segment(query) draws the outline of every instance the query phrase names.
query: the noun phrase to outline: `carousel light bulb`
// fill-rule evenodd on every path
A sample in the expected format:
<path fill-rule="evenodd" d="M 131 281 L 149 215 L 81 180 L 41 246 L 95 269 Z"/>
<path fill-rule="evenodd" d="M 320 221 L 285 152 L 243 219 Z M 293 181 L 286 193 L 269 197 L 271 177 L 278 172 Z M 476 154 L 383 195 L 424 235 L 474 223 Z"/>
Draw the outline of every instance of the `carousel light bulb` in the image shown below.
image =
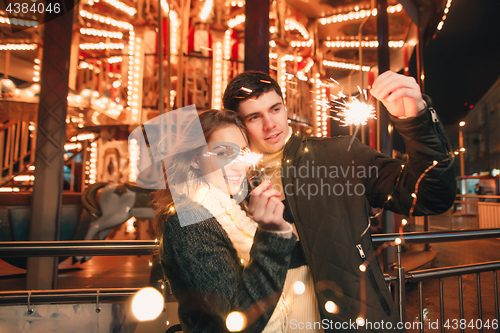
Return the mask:
<path fill-rule="evenodd" d="M 396 245 L 400 245 L 402 242 L 401 238 L 397 237 L 399 238 L 396 238 L 394 242 Z"/>
<path fill-rule="evenodd" d="M 363 264 L 362 263 L 359 267 L 359 269 L 361 272 L 365 272 L 366 270 L 366 266 Z"/>
<path fill-rule="evenodd" d="M 402 219 L 402 224 L 403 226 L 407 225 L 408 221 L 406 219 Z"/>
<path fill-rule="evenodd" d="M 364 318 L 360 317 L 359 316 L 356 320 L 356 324 L 359 326 L 363 327 L 365 325 L 365 321 Z"/>

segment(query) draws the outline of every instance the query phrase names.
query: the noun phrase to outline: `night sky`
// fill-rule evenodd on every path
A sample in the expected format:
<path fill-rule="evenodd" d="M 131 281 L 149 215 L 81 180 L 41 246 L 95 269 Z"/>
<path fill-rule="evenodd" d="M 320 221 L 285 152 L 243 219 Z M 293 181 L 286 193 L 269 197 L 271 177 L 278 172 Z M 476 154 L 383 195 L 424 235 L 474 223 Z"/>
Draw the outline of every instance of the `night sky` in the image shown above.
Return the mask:
<path fill-rule="evenodd" d="M 436 37 L 428 43 L 424 50 L 425 86 L 425 91 L 433 100 L 435 108 L 445 124 L 457 124 L 468 113 L 471 104 L 475 105 L 500 76 L 500 0 L 453 0 L 449 13 L 442 29 L 436 33 Z M 415 60 L 413 56 L 409 72 L 415 77 L 416 69 Z"/>

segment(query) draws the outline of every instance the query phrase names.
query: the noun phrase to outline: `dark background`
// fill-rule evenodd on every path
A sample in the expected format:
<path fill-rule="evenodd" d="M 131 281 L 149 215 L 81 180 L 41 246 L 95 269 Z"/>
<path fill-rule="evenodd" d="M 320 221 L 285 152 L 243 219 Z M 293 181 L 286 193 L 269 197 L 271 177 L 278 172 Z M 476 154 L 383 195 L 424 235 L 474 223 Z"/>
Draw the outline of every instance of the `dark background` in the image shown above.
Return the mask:
<path fill-rule="evenodd" d="M 425 93 L 433 99 L 434 106 L 445 125 L 457 124 L 467 113 L 470 109 L 488 90 L 500 76 L 500 0 L 453 0 L 442 30 L 436 32 L 435 37 L 426 46 L 424 51 Z M 410 65 L 410 74 L 416 78 L 416 64 L 415 58 L 413 54 Z"/>

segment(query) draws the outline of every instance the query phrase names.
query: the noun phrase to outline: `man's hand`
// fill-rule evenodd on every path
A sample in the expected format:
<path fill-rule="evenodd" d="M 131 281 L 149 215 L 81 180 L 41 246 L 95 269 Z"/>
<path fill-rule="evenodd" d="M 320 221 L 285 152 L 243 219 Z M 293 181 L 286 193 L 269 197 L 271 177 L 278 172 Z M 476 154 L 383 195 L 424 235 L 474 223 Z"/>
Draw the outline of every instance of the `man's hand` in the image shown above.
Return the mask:
<path fill-rule="evenodd" d="M 265 181 L 252 191 L 248 208 L 249 213 L 253 216 L 253 218 L 258 224 L 260 229 L 268 231 L 286 231 L 291 229 L 290 224 L 283 219 L 284 206 L 280 199 L 280 193 L 275 190 L 271 190 L 271 181 Z"/>
<path fill-rule="evenodd" d="M 414 78 L 389 71 L 386 71 L 375 80 L 370 91 L 372 95 L 383 103 L 389 112 L 391 114 L 396 117 L 415 117 L 419 111 L 423 110 L 426 106 L 421 93 L 420 88 Z"/>

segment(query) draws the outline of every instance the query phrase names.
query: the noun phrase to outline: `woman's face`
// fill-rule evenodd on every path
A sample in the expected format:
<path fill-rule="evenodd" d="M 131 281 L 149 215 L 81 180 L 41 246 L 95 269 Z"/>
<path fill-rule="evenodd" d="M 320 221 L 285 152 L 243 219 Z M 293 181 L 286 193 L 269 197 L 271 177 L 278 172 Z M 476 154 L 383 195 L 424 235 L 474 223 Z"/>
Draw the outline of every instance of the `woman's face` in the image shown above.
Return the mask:
<path fill-rule="evenodd" d="M 198 169 L 206 181 L 227 194 L 233 195 L 239 192 L 246 178 L 247 166 L 237 158 L 244 149 L 247 148 L 247 143 L 240 129 L 235 125 L 230 125 L 214 131 L 208 139 L 208 144 L 202 151 L 200 155 L 195 157 L 191 163 L 192 167 Z"/>

